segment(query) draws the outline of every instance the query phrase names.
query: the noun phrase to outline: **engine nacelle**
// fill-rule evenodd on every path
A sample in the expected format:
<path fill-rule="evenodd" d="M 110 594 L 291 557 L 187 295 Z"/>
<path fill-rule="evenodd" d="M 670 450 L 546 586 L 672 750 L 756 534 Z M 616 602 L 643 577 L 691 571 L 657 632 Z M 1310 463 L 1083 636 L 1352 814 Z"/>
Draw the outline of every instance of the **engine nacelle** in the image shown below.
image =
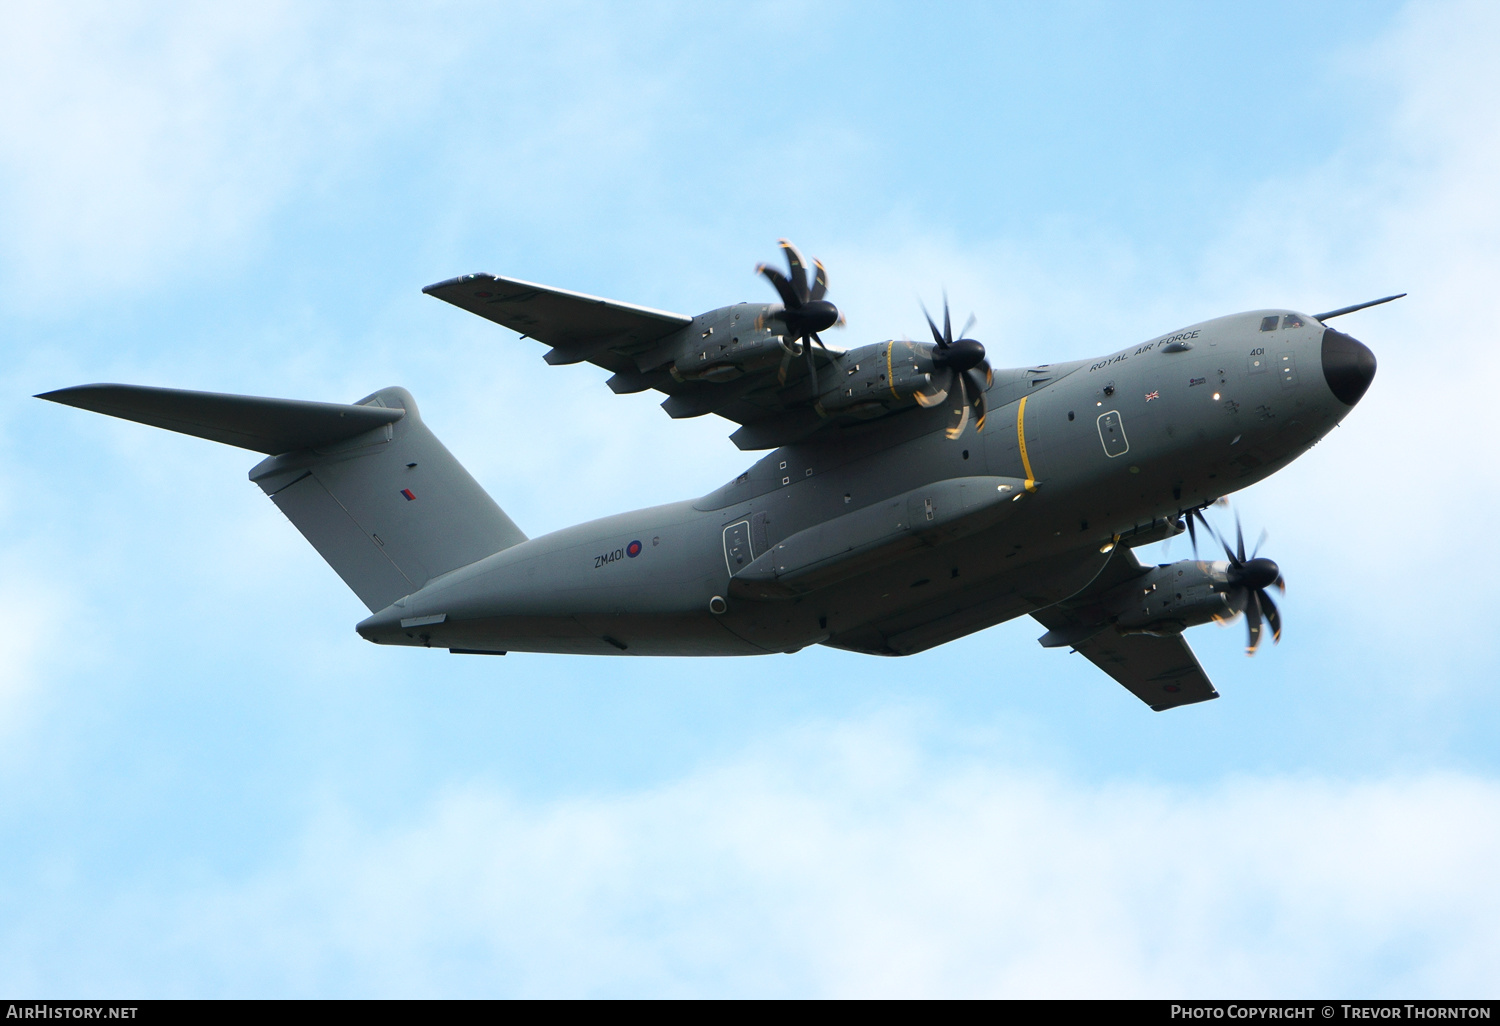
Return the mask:
<path fill-rule="evenodd" d="M 1185 560 L 1155 568 L 1106 595 L 1102 604 L 1119 632 L 1164 635 L 1178 634 L 1188 627 L 1213 621 L 1230 619 L 1240 611 L 1232 605 L 1226 564 Z"/>
<path fill-rule="evenodd" d="M 729 381 L 749 371 L 777 364 L 784 354 L 780 322 L 766 315 L 780 308 L 765 304 L 737 304 L 696 316 L 675 341 L 675 351 L 668 368 L 677 380 Z"/>
<path fill-rule="evenodd" d="M 834 381 L 820 396 L 820 404 L 826 412 L 858 412 L 861 408 L 876 412 L 911 403 L 914 392 L 930 383 L 932 367 L 930 355 L 931 345 L 900 341 L 863 346 L 843 354 L 830 376 Z"/>

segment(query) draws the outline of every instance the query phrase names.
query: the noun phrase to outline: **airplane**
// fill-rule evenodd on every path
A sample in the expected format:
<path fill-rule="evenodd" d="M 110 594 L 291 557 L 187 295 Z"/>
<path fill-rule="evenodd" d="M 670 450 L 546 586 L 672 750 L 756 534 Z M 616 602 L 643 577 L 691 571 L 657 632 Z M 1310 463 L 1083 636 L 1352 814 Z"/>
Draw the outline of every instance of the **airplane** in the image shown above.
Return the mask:
<path fill-rule="evenodd" d="M 554 653 L 657 656 L 722 656 L 796 652 L 811 644 L 888 657 L 915 654 L 1028 613 L 1046 629 L 1041 645 L 1078 651 L 1156 712 L 1220 697 L 1182 635 L 1186 627 L 1245 616 L 1251 655 L 1268 629 L 1279 641 L 1281 616 L 1267 589 L 1285 585 L 1277 563 L 1213 533 L 1202 510 L 1290 464 L 1342 421 L 1369 388 L 1377 365 L 1370 348 L 1324 322 L 1401 297 L 1394 296 L 1309 316 L 1289 309 L 1254 310 L 1192 324 L 1095 358 L 999 370 L 966 326 L 955 337 L 945 295 L 942 328 L 927 314 L 932 341 L 890 340 L 836 351 L 820 335 L 842 322 L 823 266 L 781 239 L 787 270 L 758 266 L 780 303 L 736 303 L 692 317 L 490 274 L 467 274 L 426 287 L 423 292 L 547 345 L 546 363 L 603 366 L 616 394 L 656 389 L 673 419 L 715 414 L 740 425 L 730 437 L 742 451 L 772 450 L 732 480 L 702 497 L 626 512 L 529 539 L 425 426 L 412 395 L 398 386 L 343 404 L 95 383 L 47 392 L 37 397 L 264 453 L 249 475 L 371 611 L 355 630 L 373 644 L 445 648 L 452 654 Z M 1146 567 L 1132 549 L 1189 531 L 1196 558 Z M 1207 528 L 1227 558 L 1198 560 L 1196 524 Z"/>

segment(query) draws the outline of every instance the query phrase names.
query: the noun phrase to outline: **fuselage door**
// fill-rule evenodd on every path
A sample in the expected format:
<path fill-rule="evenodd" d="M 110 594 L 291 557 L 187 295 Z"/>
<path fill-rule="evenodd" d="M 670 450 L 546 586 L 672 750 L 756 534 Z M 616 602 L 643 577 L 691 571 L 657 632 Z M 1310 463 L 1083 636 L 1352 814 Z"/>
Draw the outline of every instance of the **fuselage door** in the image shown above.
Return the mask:
<path fill-rule="evenodd" d="M 1124 431 L 1121 416 L 1118 411 L 1110 411 L 1100 415 L 1097 420 L 1098 430 L 1105 453 L 1110 459 L 1128 453 L 1129 443 Z"/>

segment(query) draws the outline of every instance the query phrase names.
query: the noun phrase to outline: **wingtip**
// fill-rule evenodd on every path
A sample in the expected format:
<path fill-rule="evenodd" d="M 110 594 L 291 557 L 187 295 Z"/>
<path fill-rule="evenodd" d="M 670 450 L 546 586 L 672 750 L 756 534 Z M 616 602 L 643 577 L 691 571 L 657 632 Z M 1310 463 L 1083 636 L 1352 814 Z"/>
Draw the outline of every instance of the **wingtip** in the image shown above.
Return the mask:
<path fill-rule="evenodd" d="M 461 275 L 425 286 L 421 290 L 422 294 L 435 295 L 438 290 L 453 286 L 480 281 L 495 281 L 497 277 L 487 272 L 477 272 L 469 274 Z"/>
<path fill-rule="evenodd" d="M 51 390 L 36 394 L 32 397 L 65 405 L 75 406 L 78 404 L 74 400 L 79 396 L 93 390 L 117 386 L 112 386 L 108 383 L 90 383 Z"/>

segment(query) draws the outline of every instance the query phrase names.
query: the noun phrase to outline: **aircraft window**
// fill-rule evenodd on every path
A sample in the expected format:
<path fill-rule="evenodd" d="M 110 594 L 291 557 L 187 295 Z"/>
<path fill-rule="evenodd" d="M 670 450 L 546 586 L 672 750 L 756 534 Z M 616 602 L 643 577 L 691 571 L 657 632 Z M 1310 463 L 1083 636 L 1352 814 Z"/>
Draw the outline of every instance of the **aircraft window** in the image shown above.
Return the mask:
<path fill-rule="evenodd" d="M 1260 326 L 1260 331 L 1264 332 L 1277 330 L 1279 317 L 1275 315 L 1263 317 Z"/>
<path fill-rule="evenodd" d="M 1300 317 L 1294 314 L 1285 315 L 1282 326 L 1284 328 L 1294 328 L 1303 327 L 1304 323 Z"/>

